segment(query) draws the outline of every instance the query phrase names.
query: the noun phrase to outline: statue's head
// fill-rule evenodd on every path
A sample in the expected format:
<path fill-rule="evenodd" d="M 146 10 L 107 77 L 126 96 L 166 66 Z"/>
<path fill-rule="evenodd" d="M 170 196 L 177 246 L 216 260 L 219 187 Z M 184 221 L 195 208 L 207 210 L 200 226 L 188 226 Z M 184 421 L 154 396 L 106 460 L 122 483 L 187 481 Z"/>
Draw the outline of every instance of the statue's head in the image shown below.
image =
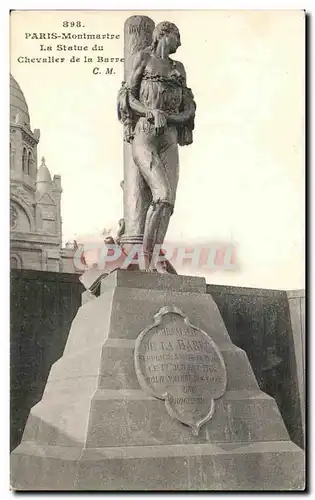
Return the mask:
<path fill-rule="evenodd" d="M 180 34 L 178 29 L 176 25 L 168 21 L 164 21 L 158 24 L 157 24 L 153 32 L 152 38 L 153 40 L 153 47 L 156 48 L 158 43 L 162 42 L 166 44 L 168 48 L 168 53 L 175 53 L 177 49 L 181 44 L 180 39 Z"/>

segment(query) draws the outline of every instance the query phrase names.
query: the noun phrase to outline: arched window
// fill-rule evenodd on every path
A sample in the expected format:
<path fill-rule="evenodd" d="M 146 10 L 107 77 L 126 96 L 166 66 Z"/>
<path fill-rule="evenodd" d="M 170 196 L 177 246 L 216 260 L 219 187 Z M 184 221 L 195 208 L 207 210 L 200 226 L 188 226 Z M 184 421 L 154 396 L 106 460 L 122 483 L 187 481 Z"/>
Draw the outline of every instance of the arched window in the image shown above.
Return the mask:
<path fill-rule="evenodd" d="M 27 172 L 30 176 L 32 164 L 32 155 L 30 151 L 28 154 L 27 168 Z"/>
<path fill-rule="evenodd" d="M 18 267 L 18 262 L 16 257 L 14 256 L 13 255 L 10 259 L 10 267 L 14 269 L 17 269 Z"/>
<path fill-rule="evenodd" d="M 23 148 L 22 163 L 22 169 L 24 173 L 27 173 L 27 152 L 25 147 Z"/>
<path fill-rule="evenodd" d="M 10 144 L 10 167 L 11 169 L 15 169 L 15 150 L 16 149 L 12 148 L 11 142 Z"/>
<path fill-rule="evenodd" d="M 10 257 L 10 268 L 13 269 L 22 269 L 23 267 L 22 263 L 22 259 L 21 259 L 20 255 L 16 254 L 11 254 Z"/>

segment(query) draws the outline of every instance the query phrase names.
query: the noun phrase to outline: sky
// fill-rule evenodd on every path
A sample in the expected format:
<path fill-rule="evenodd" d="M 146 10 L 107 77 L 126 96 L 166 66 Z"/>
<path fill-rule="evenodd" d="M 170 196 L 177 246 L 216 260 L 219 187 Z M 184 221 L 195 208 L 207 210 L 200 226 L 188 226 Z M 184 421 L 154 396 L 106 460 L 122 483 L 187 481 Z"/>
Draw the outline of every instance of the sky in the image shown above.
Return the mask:
<path fill-rule="evenodd" d="M 304 42 L 304 12 L 299 11 L 152 11 L 140 13 L 150 16 L 156 23 L 165 20 L 173 21 L 180 29 L 182 45 L 174 57 L 185 64 L 188 85 L 193 91 L 197 105 L 194 142 L 190 147 L 180 148 L 180 178 L 175 210 L 166 239 L 188 245 L 205 244 L 219 241 L 236 246 L 238 265 L 236 271 L 198 269 L 194 274 L 204 275 L 209 283 L 282 289 L 304 288 Z M 41 129 L 38 157 L 44 156 L 52 174 L 61 174 L 63 191 L 62 200 L 63 240 L 98 238 L 105 227 L 114 231 L 122 215 L 122 193 L 119 182 L 123 179 L 122 128 L 116 117 L 116 98 L 123 76 L 123 63 L 114 64 L 115 75 L 93 74 L 93 68 L 108 65 L 81 62 L 84 57 L 123 57 L 123 27 L 125 19 L 135 13 L 123 11 L 44 11 L 16 11 L 11 14 L 11 72 L 21 86 L 29 106 L 32 127 Z M 94 40 L 39 40 L 38 33 L 102 33 L 120 36 L 96 42 L 104 50 L 93 52 Z M 18 63 L 18 57 L 81 57 L 80 63 Z M 88 45 L 88 51 L 57 51 L 58 45 Z M 64 22 L 72 21 L 85 26 L 63 26 Z"/>

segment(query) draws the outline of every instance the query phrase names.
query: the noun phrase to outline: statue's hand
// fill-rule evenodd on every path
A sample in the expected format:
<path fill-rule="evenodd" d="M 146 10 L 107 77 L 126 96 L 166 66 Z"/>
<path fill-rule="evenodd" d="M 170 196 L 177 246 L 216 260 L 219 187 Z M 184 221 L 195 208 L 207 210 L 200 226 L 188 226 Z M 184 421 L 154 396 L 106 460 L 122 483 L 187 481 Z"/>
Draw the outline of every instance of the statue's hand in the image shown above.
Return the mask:
<path fill-rule="evenodd" d="M 159 134 L 163 133 L 167 125 L 167 121 L 166 114 L 162 111 L 157 109 L 153 109 L 152 111 L 151 109 L 152 117 L 153 115 L 155 129 L 157 134 Z"/>

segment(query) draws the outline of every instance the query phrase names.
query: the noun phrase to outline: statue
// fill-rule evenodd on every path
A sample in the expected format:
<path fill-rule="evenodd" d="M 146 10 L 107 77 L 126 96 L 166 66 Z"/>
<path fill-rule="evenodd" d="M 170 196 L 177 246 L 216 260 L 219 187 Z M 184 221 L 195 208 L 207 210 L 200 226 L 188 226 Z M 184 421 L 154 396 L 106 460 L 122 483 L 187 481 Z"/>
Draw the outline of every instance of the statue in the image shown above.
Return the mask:
<path fill-rule="evenodd" d="M 158 24 L 153 31 L 151 44 L 133 55 L 129 73 L 118 94 L 118 117 L 124 126 L 124 140 L 131 145 L 133 166 L 137 171 L 135 175 L 138 183 L 137 199 L 133 204 L 133 218 L 143 230 L 142 249 L 147 268 L 164 272 L 165 266 L 158 268 L 157 263 L 159 252 L 154 252 L 155 248 L 161 249 L 174 208 L 179 172 L 178 145 L 188 145 L 192 143 L 196 105 L 191 91 L 186 84 L 186 74 L 183 64 L 170 58 L 181 44 L 179 30 L 173 23 L 165 21 Z M 128 189 L 123 181 L 123 190 Z M 138 241 L 135 236 L 131 241 Z M 125 236 L 120 237 L 122 243 Z M 148 197 L 148 203 L 143 199 Z"/>

